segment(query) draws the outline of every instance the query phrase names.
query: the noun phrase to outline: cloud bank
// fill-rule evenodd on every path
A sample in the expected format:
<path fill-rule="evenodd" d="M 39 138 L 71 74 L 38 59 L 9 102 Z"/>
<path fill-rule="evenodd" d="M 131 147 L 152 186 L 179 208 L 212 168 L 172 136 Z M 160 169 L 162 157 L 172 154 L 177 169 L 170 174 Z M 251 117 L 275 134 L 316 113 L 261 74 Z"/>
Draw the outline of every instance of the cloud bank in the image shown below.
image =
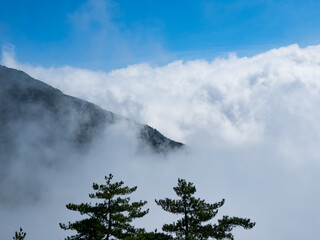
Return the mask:
<path fill-rule="evenodd" d="M 141 192 L 137 194 L 137 198 L 149 200 L 150 214 L 142 224 L 152 230 L 172 218 L 153 205 L 154 198 L 173 197 L 172 188 L 179 176 L 194 182 L 198 188 L 200 197 L 206 198 L 210 202 L 217 201 L 224 197 L 227 201 L 223 214 L 249 217 L 258 223 L 253 231 L 236 230 L 237 239 L 283 239 L 293 239 L 310 238 L 315 236 L 320 214 L 317 207 L 320 197 L 318 184 L 320 127 L 319 123 L 320 111 L 318 107 L 320 103 L 320 45 L 301 48 L 295 44 L 249 57 L 240 58 L 233 54 L 226 58 L 211 60 L 177 61 L 166 65 L 157 67 L 146 64 L 133 65 L 108 72 L 94 71 L 67 66 L 59 68 L 44 68 L 40 66 L 32 66 L 15 60 L 13 51 L 3 51 L 2 64 L 11 67 L 23 70 L 32 76 L 60 89 L 65 93 L 93 102 L 108 110 L 154 127 L 172 139 L 184 142 L 190 147 L 190 153 L 176 153 L 165 158 L 151 155 L 138 155 L 132 150 L 130 142 L 122 142 L 122 138 L 110 138 L 96 145 L 94 150 L 84 157 L 84 164 L 72 172 L 65 175 L 47 191 L 54 196 L 52 200 L 12 215 L 11 224 L 19 215 L 23 223 L 28 224 L 28 213 L 34 209 L 41 217 L 51 219 L 46 228 L 51 229 L 51 224 L 71 219 L 64 207 L 64 203 L 79 201 L 88 195 L 91 182 L 96 181 L 100 182 L 108 172 L 112 172 L 130 185 L 138 185 Z M 43 205 L 61 209 L 55 212 L 49 211 L 40 215 Z M 30 222 L 28 226 L 34 236 L 42 236 L 32 225 L 36 222 Z M 54 229 L 51 236 L 63 236 L 60 229 Z M 64 184 L 69 187 L 70 193 L 63 188 Z M 105 158 L 110 159 L 106 164 Z M 8 216 L 11 210 L 7 210 Z"/>
<path fill-rule="evenodd" d="M 153 67 L 147 64 L 131 65 L 126 68 L 119 69 L 109 72 L 97 72 L 69 67 L 51 68 L 34 67 L 16 62 L 12 53 L 4 52 L 2 60 L 4 65 L 24 70 L 32 76 L 60 89 L 68 94 L 82 98 L 97 104 L 102 107 L 132 119 L 150 124 L 171 137 L 188 143 L 196 132 L 202 129 L 215 138 L 230 143 L 240 144 L 259 141 L 269 137 L 290 134 L 295 134 L 290 130 L 294 127 L 298 136 L 308 128 L 313 129 L 310 134 L 319 135 L 319 129 L 315 120 L 320 112 L 314 111 L 318 101 L 320 71 L 319 67 L 320 59 L 320 46 L 313 46 L 303 49 L 296 45 L 276 49 L 251 57 L 238 58 L 235 54 L 226 59 L 215 59 L 210 62 L 199 60 L 185 62 L 177 61 L 161 67 Z"/>

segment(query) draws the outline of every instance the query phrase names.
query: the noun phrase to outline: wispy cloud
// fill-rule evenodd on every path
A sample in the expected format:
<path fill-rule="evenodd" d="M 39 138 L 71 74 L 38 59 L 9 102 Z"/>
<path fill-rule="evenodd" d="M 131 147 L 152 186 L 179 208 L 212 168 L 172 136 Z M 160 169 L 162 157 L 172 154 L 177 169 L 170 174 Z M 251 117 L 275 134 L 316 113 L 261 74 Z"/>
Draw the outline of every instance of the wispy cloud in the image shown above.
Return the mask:
<path fill-rule="evenodd" d="M 75 12 L 68 14 L 68 20 L 71 25 L 72 31 L 71 37 L 78 52 L 74 53 L 76 58 L 86 58 L 83 62 L 95 69 L 109 69 L 118 66 L 123 66 L 123 62 L 130 63 L 146 61 L 151 62 L 155 58 L 161 62 L 161 59 L 167 59 L 167 54 L 163 48 L 161 41 L 161 36 L 156 28 L 149 28 L 140 24 L 132 24 L 129 29 L 126 23 L 120 21 L 117 15 L 122 14 L 120 9 L 116 3 L 110 0 L 90 0 L 81 5 Z"/>
<path fill-rule="evenodd" d="M 113 3 L 110 1 L 107 2 L 103 0 L 90 0 L 79 7 L 76 12 L 73 13 L 69 15 L 69 19 L 72 23 L 75 29 L 85 32 L 89 30 L 91 29 L 89 28 L 94 28 L 98 30 L 108 30 L 104 28 L 112 28 L 111 17 L 108 11 L 109 6 Z"/>

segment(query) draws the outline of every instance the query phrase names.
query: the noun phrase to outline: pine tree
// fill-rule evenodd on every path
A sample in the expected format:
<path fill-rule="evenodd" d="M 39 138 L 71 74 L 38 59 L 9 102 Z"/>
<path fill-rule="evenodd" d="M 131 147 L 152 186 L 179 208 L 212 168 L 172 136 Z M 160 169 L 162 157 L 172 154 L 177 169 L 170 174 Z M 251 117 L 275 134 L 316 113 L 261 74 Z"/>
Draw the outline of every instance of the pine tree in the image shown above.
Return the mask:
<path fill-rule="evenodd" d="M 24 240 L 25 236 L 26 238 L 26 233 L 22 231 L 24 230 L 20 227 L 20 231 L 19 232 L 15 232 L 15 236 L 12 238 L 15 240 Z"/>
<path fill-rule="evenodd" d="M 76 230 L 77 234 L 73 236 L 66 238 L 68 240 L 100 240 L 123 239 L 129 236 L 133 236 L 137 230 L 130 224 L 133 219 L 142 217 L 148 213 L 148 210 L 142 211 L 142 207 L 148 202 L 144 201 L 134 202 L 130 203 L 130 197 L 122 197 L 120 196 L 128 195 L 136 191 L 137 186 L 130 188 L 127 186 L 123 186 L 124 182 L 111 182 L 113 175 L 105 176 L 106 184 L 102 185 L 98 185 L 97 183 L 93 183 L 93 188 L 96 192 L 88 195 L 92 199 L 102 200 L 102 202 L 98 202 L 93 205 L 89 203 L 76 204 L 70 203 L 65 206 L 70 210 L 77 211 L 82 215 L 86 215 L 89 217 L 72 223 L 65 224 L 59 223 L 60 227 L 65 230 Z"/>
<path fill-rule="evenodd" d="M 146 232 L 144 229 L 140 231 L 134 236 L 131 236 L 124 239 L 125 240 L 173 240 L 172 236 L 162 233 L 157 233 L 157 231 L 153 232 Z"/>
<path fill-rule="evenodd" d="M 218 208 L 222 207 L 225 201 L 223 198 L 222 201 L 212 204 L 207 203 L 203 200 L 193 197 L 194 193 L 196 192 L 196 188 L 193 183 L 187 182 L 183 179 L 178 179 L 178 186 L 173 188 L 179 198 L 178 200 L 174 200 L 167 198 L 159 200 L 155 200 L 157 204 L 163 208 L 164 210 L 174 214 L 181 214 L 183 217 L 176 222 L 169 224 L 164 224 L 162 230 L 169 233 L 175 233 L 177 240 L 203 240 L 211 238 L 216 239 L 234 239 L 231 232 L 234 227 L 240 226 L 246 229 L 251 229 L 256 225 L 248 219 L 224 216 L 221 220 L 218 220 L 218 224 L 209 224 L 211 223 L 204 224 L 215 217 L 218 212 Z"/>

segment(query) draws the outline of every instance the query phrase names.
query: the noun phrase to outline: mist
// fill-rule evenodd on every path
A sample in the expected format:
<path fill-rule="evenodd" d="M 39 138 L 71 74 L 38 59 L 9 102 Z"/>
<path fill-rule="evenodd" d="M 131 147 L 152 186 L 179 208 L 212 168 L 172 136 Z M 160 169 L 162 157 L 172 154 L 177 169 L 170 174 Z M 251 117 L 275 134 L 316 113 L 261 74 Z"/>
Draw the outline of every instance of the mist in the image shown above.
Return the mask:
<path fill-rule="evenodd" d="M 5 192 L 20 191 L 19 201 L 12 200 L 12 204 L 1 202 L 0 222 L 5 230 L 0 233 L 0 239 L 10 239 L 21 225 L 27 233 L 27 239 L 61 239 L 71 234 L 60 229 L 57 223 L 78 220 L 80 216 L 67 210 L 64 204 L 87 202 L 92 182 L 102 183 L 105 175 L 112 173 L 116 180 L 122 180 L 129 186 L 139 186 L 132 196 L 134 200 L 147 200 L 150 213 L 134 223 L 149 230 L 159 229 L 165 223 L 174 221 L 176 217 L 164 212 L 154 203 L 154 199 L 175 197 L 172 189 L 180 177 L 193 182 L 197 188 L 196 196 L 213 203 L 225 198 L 226 202 L 216 218 L 226 215 L 250 218 L 258 224 L 250 231 L 240 229 L 235 231 L 235 239 L 307 239 L 316 236 L 320 213 L 317 205 L 320 199 L 318 183 L 319 175 L 319 132 L 320 46 L 301 47 L 292 45 L 250 57 L 240 58 L 233 54 L 224 59 L 214 59 L 210 62 L 202 60 L 177 61 L 164 66 L 151 66 L 147 64 L 134 65 L 108 72 L 100 72 L 66 66 L 61 68 L 46 68 L 18 62 L 12 52 L 3 52 L 2 64 L 19 69 L 71 95 L 87 100 L 115 113 L 156 128 L 171 139 L 181 141 L 187 145 L 186 149 L 166 154 L 157 154 L 140 146 L 137 141 L 135 128 L 122 122 L 107 129 L 99 139 L 93 141 L 89 149 L 80 153 L 63 144 L 64 151 L 54 147 L 50 151 L 53 156 L 65 160 L 57 167 L 36 163 L 32 168 L 24 161 L 25 153 L 8 170 L 9 179 L 3 186 Z M 34 137 L 38 130 L 38 124 L 33 131 L 28 131 L 22 126 L 24 132 L 19 138 L 24 146 L 25 140 Z M 22 184 L 27 179 L 40 194 L 24 202 L 24 196 L 29 196 L 31 190 Z M 25 151 L 34 156 L 38 153 L 26 144 Z M 14 181 L 18 181 L 22 179 L 17 186 Z"/>

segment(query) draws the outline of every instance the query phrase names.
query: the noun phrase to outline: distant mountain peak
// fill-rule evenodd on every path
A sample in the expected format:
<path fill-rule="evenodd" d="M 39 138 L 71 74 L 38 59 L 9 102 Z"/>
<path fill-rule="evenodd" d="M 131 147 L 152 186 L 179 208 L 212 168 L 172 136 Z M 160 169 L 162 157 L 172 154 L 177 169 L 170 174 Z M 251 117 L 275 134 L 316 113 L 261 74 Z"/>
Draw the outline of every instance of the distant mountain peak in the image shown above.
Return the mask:
<path fill-rule="evenodd" d="M 4 148 L 15 151 L 16 140 L 14 136 L 14 125 L 22 122 L 32 122 L 39 125 L 53 125 L 51 126 L 42 126 L 46 132 L 42 135 L 43 141 L 53 142 L 61 140 L 56 138 L 61 135 L 64 140 L 70 142 L 75 146 L 83 147 L 87 145 L 109 126 L 124 118 L 109 111 L 105 110 L 94 104 L 78 98 L 63 94 L 60 90 L 38 80 L 34 79 L 27 74 L 21 71 L 3 66 L 0 67 L 0 150 Z M 155 129 L 147 125 L 135 123 L 140 129 L 139 137 L 142 143 L 148 146 L 156 152 L 161 153 L 166 153 L 172 150 L 181 148 L 183 144 L 172 140 L 166 137 Z M 46 123 L 47 119 L 50 122 Z"/>

